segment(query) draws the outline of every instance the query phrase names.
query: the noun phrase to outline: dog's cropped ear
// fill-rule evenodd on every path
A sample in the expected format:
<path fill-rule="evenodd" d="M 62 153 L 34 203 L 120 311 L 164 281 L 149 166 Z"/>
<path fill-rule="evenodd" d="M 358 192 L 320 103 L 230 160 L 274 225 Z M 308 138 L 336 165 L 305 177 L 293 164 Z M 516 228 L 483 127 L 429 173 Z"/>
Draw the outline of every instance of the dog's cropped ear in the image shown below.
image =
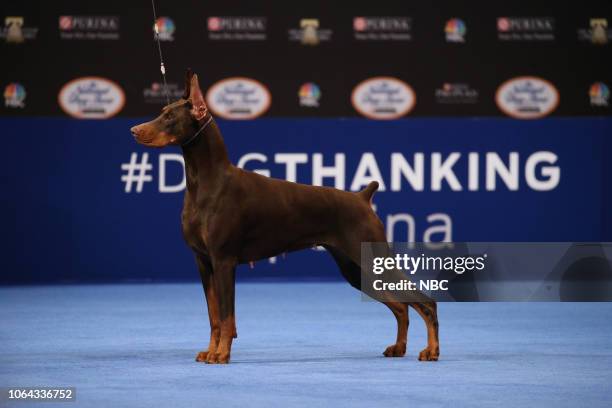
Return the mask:
<path fill-rule="evenodd" d="M 187 68 L 187 70 L 185 76 L 185 80 L 184 84 L 185 84 L 183 97 L 182 98 L 187 100 L 188 98 L 189 100 L 190 93 L 191 81 L 193 74 L 191 68 Z"/>
<path fill-rule="evenodd" d="M 192 109 L 191 112 L 196 120 L 200 120 L 204 118 L 207 113 L 207 109 L 202 92 L 200 88 L 197 75 L 193 74 L 190 85 L 190 94 L 189 99 L 192 105 Z"/>

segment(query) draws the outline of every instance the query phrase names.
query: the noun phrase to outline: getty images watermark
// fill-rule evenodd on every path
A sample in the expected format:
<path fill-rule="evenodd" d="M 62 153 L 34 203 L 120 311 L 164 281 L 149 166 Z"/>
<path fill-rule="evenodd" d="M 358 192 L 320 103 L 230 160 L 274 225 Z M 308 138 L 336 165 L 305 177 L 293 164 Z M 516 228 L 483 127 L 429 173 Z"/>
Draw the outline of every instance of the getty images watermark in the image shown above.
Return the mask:
<path fill-rule="evenodd" d="M 612 301 L 612 243 L 402 243 L 361 243 L 361 286 L 364 298 L 385 301 L 418 302 L 434 300 L 441 301 Z"/>
<path fill-rule="evenodd" d="M 428 272 L 443 271 L 454 272 L 457 274 L 462 274 L 466 272 L 481 271 L 485 269 L 486 253 L 480 256 L 425 256 L 423 253 L 418 256 L 412 256 L 405 253 L 392 256 L 384 256 L 374 257 L 372 261 L 372 273 L 376 275 L 381 275 L 386 272 L 402 271 L 409 275 L 414 275 L 418 272 Z M 439 290 L 448 290 L 448 279 L 437 280 L 433 279 L 418 280 L 413 282 L 408 279 L 403 279 L 398 282 L 386 282 L 381 276 L 380 279 L 375 279 L 372 287 L 376 290 L 420 290 L 424 291 Z"/>

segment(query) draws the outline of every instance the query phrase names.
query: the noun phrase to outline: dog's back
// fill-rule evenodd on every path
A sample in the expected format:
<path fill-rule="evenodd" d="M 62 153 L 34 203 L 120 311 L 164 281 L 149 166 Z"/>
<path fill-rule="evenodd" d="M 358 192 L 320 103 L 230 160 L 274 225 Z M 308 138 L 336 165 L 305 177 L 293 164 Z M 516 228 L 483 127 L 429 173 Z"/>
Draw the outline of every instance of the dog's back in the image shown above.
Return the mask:
<path fill-rule="evenodd" d="M 296 250 L 316 245 L 329 244 L 338 239 L 338 234 L 345 230 L 344 225 L 375 217 L 370 205 L 370 200 L 379 183 L 373 182 L 365 189 L 358 193 L 348 192 L 329 187 L 306 185 L 267 177 L 240 169 L 234 168 L 220 199 L 225 203 L 230 198 L 234 203 L 227 203 L 217 207 L 233 209 L 233 219 L 240 220 L 235 224 L 240 226 L 240 240 L 243 244 L 242 263 L 275 255 L 286 250 Z M 276 232 L 283 231 L 283 235 Z"/>

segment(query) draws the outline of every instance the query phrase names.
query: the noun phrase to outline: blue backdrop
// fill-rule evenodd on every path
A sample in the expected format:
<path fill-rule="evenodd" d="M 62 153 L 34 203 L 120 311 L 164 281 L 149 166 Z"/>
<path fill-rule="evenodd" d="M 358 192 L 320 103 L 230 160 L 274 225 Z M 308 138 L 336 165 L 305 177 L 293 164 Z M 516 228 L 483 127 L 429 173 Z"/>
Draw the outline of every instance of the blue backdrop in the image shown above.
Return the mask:
<path fill-rule="evenodd" d="M 233 162 L 242 161 L 246 169 L 269 171 L 273 177 L 288 178 L 288 167 L 277 154 L 294 153 L 297 182 L 313 183 L 313 168 L 337 166 L 322 172 L 336 175 L 322 179 L 326 185 L 356 186 L 378 170 L 386 189 L 375 195 L 376 210 L 396 241 L 450 239 L 457 241 L 612 241 L 611 192 L 612 118 L 554 118 L 535 121 L 519 121 L 508 119 L 416 119 L 382 122 L 354 119 L 305 120 L 285 119 L 264 119 L 242 122 L 219 121 Z M 128 128 L 147 119 L 114 119 L 103 121 L 79 121 L 68 119 L 0 119 L 3 131 L 2 184 L 2 283 L 37 282 L 179 280 L 199 280 L 191 255 L 181 239 L 180 224 L 182 192 L 159 192 L 179 190 L 183 172 L 177 149 L 151 150 L 134 143 Z M 336 279 L 340 277 L 327 253 L 309 250 L 257 263 L 253 270 L 241 266 L 238 278 Z M 136 163 L 149 163 L 138 187 L 139 170 L 135 168 L 133 183 L 125 179 L 132 155 Z M 421 159 L 424 171 L 408 182 L 406 164 L 416 170 Z M 447 172 L 437 188 L 437 159 Z M 493 171 L 500 163 L 509 168 L 505 179 Z M 487 187 L 487 160 L 496 188 Z M 471 159 L 473 172 L 478 167 L 478 179 L 468 177 Z"/>

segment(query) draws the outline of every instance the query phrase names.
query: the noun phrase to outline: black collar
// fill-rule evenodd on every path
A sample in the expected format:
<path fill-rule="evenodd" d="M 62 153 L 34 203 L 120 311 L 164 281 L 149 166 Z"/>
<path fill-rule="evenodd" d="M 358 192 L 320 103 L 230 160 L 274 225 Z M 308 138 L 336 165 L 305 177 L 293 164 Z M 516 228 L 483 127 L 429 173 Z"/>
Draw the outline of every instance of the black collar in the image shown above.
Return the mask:
<path fill-rule="evenodd" d="M 195 140 L 204 129 L 211 123 L 213 118 L 210 114 L 207 120 L 206 120 L 196 133 L 183 143 L 181 143 L 181 146 L 185 147 L 186 146 Z"/>

